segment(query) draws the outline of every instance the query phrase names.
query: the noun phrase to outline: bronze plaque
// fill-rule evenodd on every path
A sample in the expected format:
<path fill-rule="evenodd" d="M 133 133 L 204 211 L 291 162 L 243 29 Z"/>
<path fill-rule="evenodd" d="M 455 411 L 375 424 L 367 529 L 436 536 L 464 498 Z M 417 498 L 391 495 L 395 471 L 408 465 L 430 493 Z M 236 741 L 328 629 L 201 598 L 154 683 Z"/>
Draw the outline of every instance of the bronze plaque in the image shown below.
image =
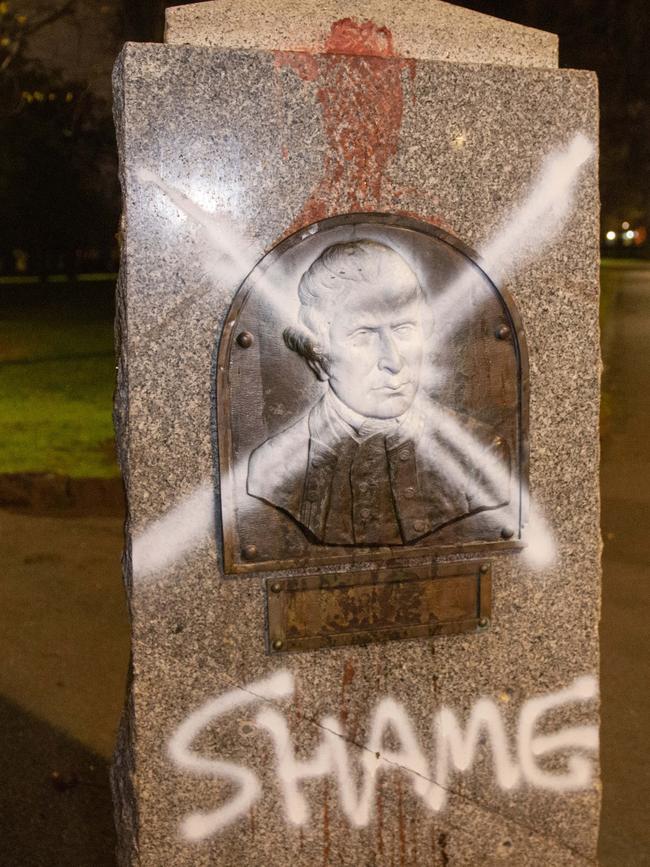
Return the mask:
<path fill-rule="evenodd" d="M 520 546 L 527 472 L 527 364 L 525 338 L 515 305 L 504 288 L 497 289 L 468 247 L 441 230 L 416 220 L 384 214 L 355 214 L 322 221 L 281 242 L 255 266 L 235 297 L 220 343 L 216 392 L 225 572 L 249 572 L 345 562 L 355 563 Z"/>
<path fill-rule="evenodd" d="M 462 561 L 453 563 L 351 573 L 333 573 L 294 578 L 269 578 L 266 584 L 268 620 L 268 648 L 271 653 L 363 644 L 408 638 L 418 638 L 485 630 L 489 626 L 491 611 L 491 571 L 488 563 Z"/>

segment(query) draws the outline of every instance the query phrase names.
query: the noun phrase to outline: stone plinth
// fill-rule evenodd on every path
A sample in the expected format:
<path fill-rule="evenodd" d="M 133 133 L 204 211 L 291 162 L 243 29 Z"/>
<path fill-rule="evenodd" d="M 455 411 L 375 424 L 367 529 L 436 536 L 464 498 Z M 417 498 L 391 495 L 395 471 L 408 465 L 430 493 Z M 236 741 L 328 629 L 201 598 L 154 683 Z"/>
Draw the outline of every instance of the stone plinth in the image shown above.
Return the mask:
<path fill-rule="evenodd" d="M 115 89 L 125 228 L 118 302 L 119 370 L 116 417 L 128 502 L 125 576 L 132 619 L 133 658 L 130 691 L 114 773 L 121 864 L 161 867 L 181 865 L 406 865 L 445 864 L 579 865 L 594 859 L 600 801 L 596 747 L 600 552 L 598 481 L 599 362 L 598 301 L 597 87 L 592 73 L 554 69 L 555 38 L 434 2 L 415 24 L 417 7 L 323 4 L 313 17 L 293 5 L 282 26 L 211 3 L 169 10 L 168 40 L 203 44 L 126 45 L 115 69 Z M 492 552 L 492 624 L 482 633 L 274 655 L 265 640 L 265 573 L 225 576 L 221 537 L 215 396 L 217 346 L 236 291 L 255 261 L 285 237 L 326 218 L 357 211 L 390 213 L 442 228 L 478 251 L 512 296 L 522 319 L 528 346 L 530 506 L 521 551 Z M 318 43 L 337 18 L 371 18 L 375 27 L 357 30 L 376 50 L 387 27 L 395 41 L 370 56 L 288 51 Z M 346 141 L 377 140 L 373 157 L 347 152 Z M 472 715 L 478 728 L 465 746 L 453 737 Z M 314 759 L 321 743 L 320 764 L 301 771 L 294 763 Z M 478 31 L 496 34 L 478 53 Z M 303 575 L 298 564 L 282 574 Z"/>

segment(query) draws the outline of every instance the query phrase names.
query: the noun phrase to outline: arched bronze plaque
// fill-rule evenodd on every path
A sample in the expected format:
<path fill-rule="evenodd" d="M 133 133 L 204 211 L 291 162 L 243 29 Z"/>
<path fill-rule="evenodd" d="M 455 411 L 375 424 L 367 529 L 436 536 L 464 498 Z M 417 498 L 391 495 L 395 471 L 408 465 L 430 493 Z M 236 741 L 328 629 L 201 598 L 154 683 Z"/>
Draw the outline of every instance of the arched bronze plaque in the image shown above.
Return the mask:
<path fill-rule="evenodd" d="M 235 298 L 219 345 L 216 395 L 225 569 L 233 573 L 328 564 L 401 559 L 520 546 L 527 468 L 527 356 L 522 325 L 511 299 L 489 279 L 475 254 L 445 232 L 416 220 L 384 214 L 354 214 L 325 220 L 287 238 L 262 259 L 245 280 Z"/>

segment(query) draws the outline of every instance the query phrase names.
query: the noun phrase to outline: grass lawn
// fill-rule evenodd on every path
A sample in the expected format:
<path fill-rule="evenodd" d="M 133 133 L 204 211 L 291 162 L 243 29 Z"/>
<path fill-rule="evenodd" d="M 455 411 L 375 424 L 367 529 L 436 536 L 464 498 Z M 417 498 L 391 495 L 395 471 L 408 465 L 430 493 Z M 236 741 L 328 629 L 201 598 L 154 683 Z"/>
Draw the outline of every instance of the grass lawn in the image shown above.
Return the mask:
<path fill-rule="evenodd" d="M 2 287 L 0 298 L 0 472 L 52 472 L 78 477 L 111 477 L 120 474 L 115 459 L 111 412 L 115 370 L 113 354 L 112 284 L 87 284 L 74 287 L 49 287 L 27 291 L 25 287 Z"/>

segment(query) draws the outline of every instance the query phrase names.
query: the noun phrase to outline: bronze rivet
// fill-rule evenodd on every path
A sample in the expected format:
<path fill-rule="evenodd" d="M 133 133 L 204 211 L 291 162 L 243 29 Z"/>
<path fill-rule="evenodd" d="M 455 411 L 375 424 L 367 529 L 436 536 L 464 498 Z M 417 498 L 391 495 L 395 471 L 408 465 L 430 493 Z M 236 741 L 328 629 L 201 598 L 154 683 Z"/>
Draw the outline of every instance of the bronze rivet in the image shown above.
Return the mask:
<path fill-rule="evenodd" d="M 503 437 L 499 436 L 496 436 L 493 441 L 493 445 L 498 448 L 504 445 L 505 441 Z"/>
<path fill-rule="evenodd" d="M 279 639 L 278 639 L 273 642 L 273 649 L 277 651 L 281 650 L 283 646 L 283 641 Z"/>
<path fill-rule="evenodd" d="M 404 491 L 404 497 L 407 499 L 413 499 L 415 495 L 415 491 L 414 488 L 410 487 Z"/>
<path fill-rule="evenodd" d="M 367 519 L 370 517 L 371 513 L 369 509 L 365 508 L 360 510 L 360 514 L 362 518 Z"/>
<path fill-rule="evenodd" d="M 236 341 L 238 345 L 242 348 L 246 349 L 251 347 L 254 341 L 253 335 L 250 332 L 244 331 L 237 336 Z"/>
<path fill-rule="evenodd" d="M 426 528 L 426 524 L 424 521 L 420 520 L 416 520 L 413 525 L 416 532 L 423 532 Z"/>
<path fill-rule="evenodd" d="M 271 587 L 271 591 L 274 593 L 280 593 L 282 588 L 280 584 L 276 582 Z"/>
<path fill-rule="evenodd" d="M 489 570 L 489 565 L 485 563 L 480 566 L 480 573 L 482 574 L 486 574 Z"/>
<path fill-rule="evenodd" d="M 511 332 L 509 327 L 503 323 L 497 328 L 496 333 L 496 337 L 500 340 L 507 340 L 510 336 Z"/>
<path fill-rule="evenodd" d="M 487 618 L 481 618 L 479 621 L 479 627 L 484 628 L 488 627 L 489 625 L 489 619 Z"/>
<path fill-rule="evenodd" d="M 363 493 L 367 492 L 369 488 L 369 486 L 367 482 L 360 482 L 358 486 L 359 491 Z"/>
<path fill-rule="evenodd" d="M 244 546 L 242 550 L 242 554 L 243 558 L 250 561 L 256 559 L 258 553 L 256 545 L 249 544 Z"/>
<path fill-rule="evenodd" d="M 507 526 L 502 528 L 501 533 L 502 538 L 506 540 L 512 538 L 515 532 L 513 528 Z"/>

